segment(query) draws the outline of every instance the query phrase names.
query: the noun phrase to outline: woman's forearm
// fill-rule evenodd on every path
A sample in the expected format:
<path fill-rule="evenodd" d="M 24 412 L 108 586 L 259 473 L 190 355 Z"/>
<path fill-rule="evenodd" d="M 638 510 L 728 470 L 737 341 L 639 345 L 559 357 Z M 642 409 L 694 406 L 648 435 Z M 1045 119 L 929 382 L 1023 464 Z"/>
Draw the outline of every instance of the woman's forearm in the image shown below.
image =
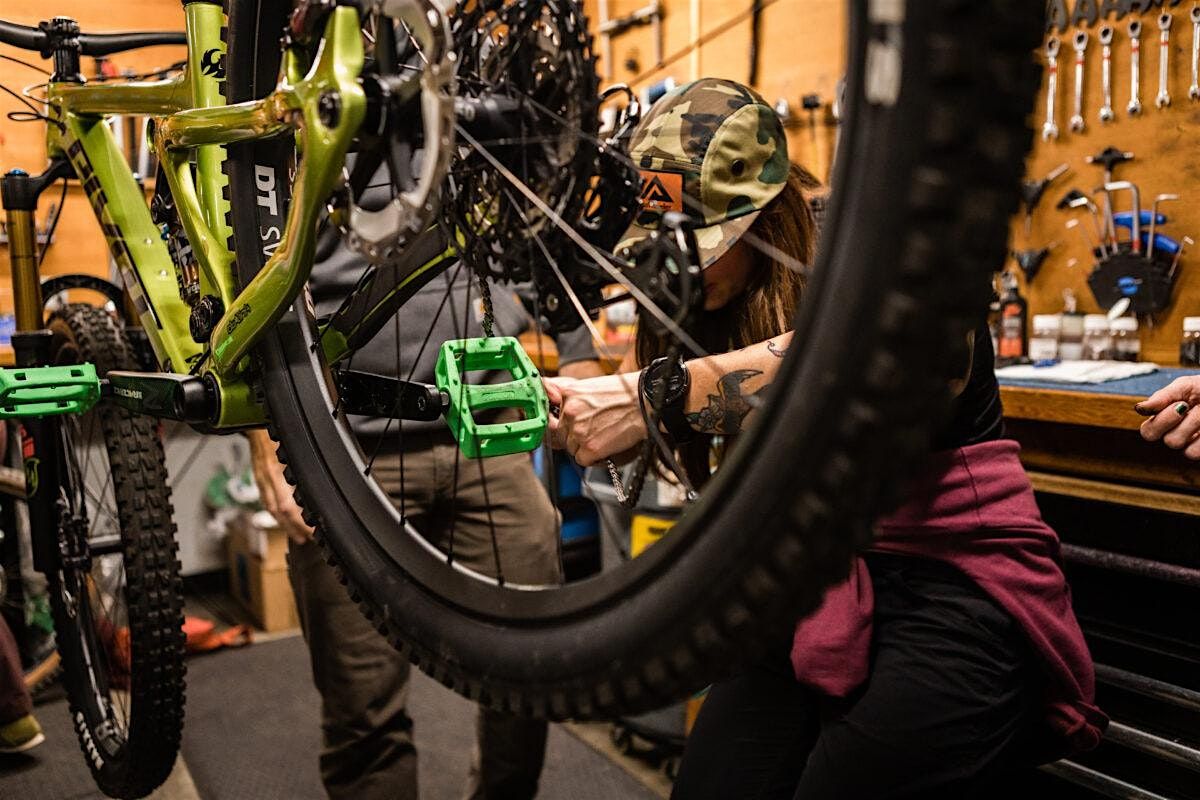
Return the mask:
<path fill-rule="evenodd" d="M 792 337 L 790 331 L 779 336 L 738 350 L 687 361 L 691 384 L 684 411 L 692 427 L 700 432 L 718 434 L 735 434 L 742 431 L 748 418 L 764 397 L 767 389 L 774 380 Z"/>

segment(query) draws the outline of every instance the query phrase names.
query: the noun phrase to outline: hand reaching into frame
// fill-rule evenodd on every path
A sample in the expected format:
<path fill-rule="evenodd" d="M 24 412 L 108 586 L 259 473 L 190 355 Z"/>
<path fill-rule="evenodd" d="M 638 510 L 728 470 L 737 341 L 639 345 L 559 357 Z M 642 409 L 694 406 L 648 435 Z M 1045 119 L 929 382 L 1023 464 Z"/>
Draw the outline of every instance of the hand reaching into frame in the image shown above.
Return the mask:
<path fill-rule="evenodd" d="M 1186 458 L 1200 461 L 1200 375 L 1180 377 L 1135 406 L 1137 413 L 1151 418 L 1144 421 L 1140 427 L 1141 437 L 1150 442 L 1161 441 L 1170 448 L 1183 451 Z"/>
<path fill-rule="evenodd" d="M 563 449 L 581 466 L 590 466 L 629 450 L 646 438 L 647 433 L 638 398 L 638 372 L 577 380 L 562 378 L 546 378 L 545 383 L 551 405 L 557 407 L 558 415 L 551 414 L 549 426 L 552 445 L 558 449 Z"/>

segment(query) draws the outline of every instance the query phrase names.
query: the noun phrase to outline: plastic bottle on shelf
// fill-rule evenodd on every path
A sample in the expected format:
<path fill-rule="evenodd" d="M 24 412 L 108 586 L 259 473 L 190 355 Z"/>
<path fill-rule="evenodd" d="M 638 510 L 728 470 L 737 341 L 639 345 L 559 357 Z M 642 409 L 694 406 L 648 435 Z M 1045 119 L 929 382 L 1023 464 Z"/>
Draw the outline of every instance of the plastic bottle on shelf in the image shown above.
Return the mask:
<path fill-rule="evenodd" d="M 1089 314 L 1084 317 L 1083 350 L 1083 356 L 1085 360 L 1107 360 L 1111 358 L 1112 340 L 1109 321 L 1105 314 Z"/>
<path fill-rule="evenodd" d="M 1000 299 L 1000 317 L 997 356 L 1002 359 L 1018 359 L 1026 355 L 1026 336 L 1027 302 L 1019 293 L 1016 277 L 1009 271 L 1002 276 L 1003 293 Z"/>
<path fill-rule="evenodd" d="M 1110 328 L 1112 339 L 1112 359 L 1120 361 L 1139 361 L 1141 348 L 1140 343 L 1139 322 L 1135 316 L 1123 316 L 1111 320 Z"/>
<path fill-rule="evenodd" d="M 1063 361 L 1081 360 L 1083 356 L 1084 315 L 1077 310 L 1077 300 L 1074 293 L 1071 289 L 1063 289 L 1064 309 L 1062 314 L 1059 344 L 1059 358 Z"/>
<path fill-rule="evenodd" d="M 1200 317 L 1192 316 L 1183 318 L 1183 337 L 1181 342 L 1180 359 L 1181 366 L 1200 366 Z"/>
<path fill-rule="evenodd" d="M 1061 329 L 1061 317 L 1056 314 L 1041 314 L 1033 316 L 1032 335 L 1029 340 L 1029 357 L 1034 363 L 1051 362 L 1058 360 L 1058 353 L 1059 337 Z"/>

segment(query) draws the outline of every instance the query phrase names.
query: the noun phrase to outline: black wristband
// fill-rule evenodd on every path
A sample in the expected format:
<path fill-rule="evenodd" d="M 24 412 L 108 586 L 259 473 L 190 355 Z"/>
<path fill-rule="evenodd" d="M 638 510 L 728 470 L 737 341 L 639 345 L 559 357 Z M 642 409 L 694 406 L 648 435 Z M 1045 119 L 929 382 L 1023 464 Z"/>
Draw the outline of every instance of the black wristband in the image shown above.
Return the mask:
<path fill-rule="evenodd" d="M 695 437 L 696 433 L 686 419 L 685 408 L 690 386 L 690 375 L 682 359 L 671 360 L 664 357 L 657 359 L 644 369 L 639 382 L 639 394 L 643 404 L 648 404 L 676 445 L 687 443 Z"/>

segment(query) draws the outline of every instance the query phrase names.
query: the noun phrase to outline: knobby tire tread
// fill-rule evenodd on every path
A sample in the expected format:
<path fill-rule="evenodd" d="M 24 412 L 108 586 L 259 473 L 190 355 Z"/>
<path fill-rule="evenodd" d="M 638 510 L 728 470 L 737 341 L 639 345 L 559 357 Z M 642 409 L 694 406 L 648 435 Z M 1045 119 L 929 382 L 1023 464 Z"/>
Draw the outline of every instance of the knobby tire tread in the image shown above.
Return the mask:
<path fill-rule="evenodd" d="M 84 756 L 100 789 L 114 798 L 142 798 L 162 784 L 171 772 L 180 745 L 185 705 L 185 636 L 183 632 L 183 589 L 164 451 L 155 420 L 103 402 L 89 413 L 96 414 L 104 436 L 120 525 L 125 576 L 125 601 L 129 617 L 131 660 L 128 735 L 123 750 L 97 768 L 87 745 L 91 736 L 84 708 L 94 705 L 82 673 L 88 666 L 63 662 L 62 674 L 72 717 Z M 55 334 L 56 358 L 66 357 L 76 347 L 79 361 L 93 362 L 101 377 L 111 370 L 139 370 L 139 362 L 119 323 L 103 309 L 84 304 L 72 304 L 52 316 L 48 325 Z M 70 625 L 55 576 L 51 576 L 49 589 L 56 629 L 65 630 Z"/>
<path fill-rule="evenodd" d="M 466 669 L 451 654 L 407 635 L 404 615 L 414 611 L 394 606 L 371 569 L 381 562 L 364 536 L 336 530 L 339 497 L 312 496 L 289 461 L 316 456 L 310 427 L 294 413 L 303 403 L 284 357 L 283 334 L 277 334 L 260 348 L 264 392 L 271 419 L 269 427 L 307 520 L 352 597 L 382 633 L 415 664 L 448 687 L 493 709 L 558 718 L 588 718 L 649 709 L 680 698 L 753 658 L 788 635 L 798 616 L 813 612 L 827 587 L 847 575 L 854 554 L 869 543 L 874 514 L 899 500 L 904 472 L 927 447 L 936 413 L 949 406 L 940 365 L 963 357 L 965 336 L 986 310 L 988 277 L 1005 257 L 1008 218 L 1016 209 L 1016 190 L 1032 138 L 1027 116 L 1041 76 L 1031 55 L 1040 34 L 1042 4 L 968 0 L 931 0 L 920 5 L 921 29 L 908 32 L 921 49 L 926 92 L 903 124 L 904 143 L 915 152 L 904 188 L 891 208 L 905 228 L 894 249 L 873 254 L 896 264 L 899 280 L 883 275 L 874 317 L 861 319 L 859 343 L 828 341 L 859 359 L 828 386 L 804 388 L 828 393 L 836 413 L 824 427 L 815 456 L 776 449 L 756 457 L 779 473 L 787 473 L 795 458 L 820 457 L 823 466 L 816 481 L 798 487 L 778 480 L 770 490 L 747 483 L 739 488 L 763 507 L 757 522 L 772 533 L 706 530 L 706 536 L 757 535 L 761 543 L 721 569 L 727 575 L 720 585 L 700 584 L 668 610 L 653 609 L 651 598 L 634 598 L 660 635 L 644 648 L 613 652 L 610 660 L 578 669 L 573 676 L 540 682 L 535 672 L 513 677 Z M 255 233 L 247 222 L 255 201 L 252 177 L 253 149 L 231 146 L 231 225 L 236 239 Z M 251 34 L 230 20 L 230 75 L 257 62 L 246 49 L 278 46 L 272 30 L 252 44 L 241 38 Z M 787 403 L 780 403 L 775 430 L 799 424 Z M 444 608 L 444 624 L 455 625 L 457 609 Z M 241 238 L 240 263 L 254 240 Z M 483 638 L 477 645 L 483 652 L 500 640 Z M 700 566 L 682 561 L 672 568 L 695 571 Z M 257 269 L 241 264 L 243 281 Z M 595 636 L 609 634 L 600 621 Z M 674 624 L 661 625 L 664 613 Z"/>

